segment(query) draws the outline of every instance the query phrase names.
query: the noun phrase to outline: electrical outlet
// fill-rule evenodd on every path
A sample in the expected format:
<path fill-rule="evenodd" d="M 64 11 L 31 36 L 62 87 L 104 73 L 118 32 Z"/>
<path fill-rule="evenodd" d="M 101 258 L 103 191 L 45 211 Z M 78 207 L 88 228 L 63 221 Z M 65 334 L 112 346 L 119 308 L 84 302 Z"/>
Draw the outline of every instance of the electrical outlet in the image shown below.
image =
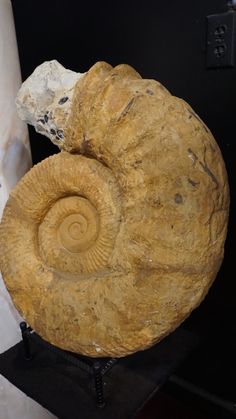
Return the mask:
<path fill-rule="evenodd" d="M 234 67 L 234 29 L 235 11 L 229 11 L 229 12 L 207 16 L 207 57 L 206 64 L 207 68 Z"/>

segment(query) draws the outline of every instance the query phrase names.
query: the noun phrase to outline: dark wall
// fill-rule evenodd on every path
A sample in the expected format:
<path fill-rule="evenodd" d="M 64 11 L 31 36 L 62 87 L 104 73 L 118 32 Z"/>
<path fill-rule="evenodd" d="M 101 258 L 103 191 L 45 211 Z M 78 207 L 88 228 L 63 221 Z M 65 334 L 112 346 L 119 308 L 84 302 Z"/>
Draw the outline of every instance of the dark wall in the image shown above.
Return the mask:
<path fill-rule="evenodd" d="M 84 72 L 98 60 L 105 60 L 112 64 L 127 63 L 133 66 L 146 78 L 155 78 L 165 85 L 175 95 L 187 100 L 212 131 L 222 151 L 227 167 L 231 191 L 231 217 L 225 257 L 220 273 L 205 302 L 195 311 L 190 320 L 191 327 L 201 330 L 209 326 L 220 332 L 234 322 L 236 308 L 235 298 L 236 292 L 233 264 L 235 241 L 235 224 L 233 220 L 233 214 L 235 207 L 235 181 L 236 174 L 235 163 L 236 101 L 236 68 L 206 69 L 206 15 L 225 12 L 227 8 L 227 0 L 204 0 L 134 1 L 81 2 L 69 0 L 42 0 L 37 2 L 30 0 L 12 0 L 13 4 L 23 79 L 29 76 L 37 65 L 46 60 L 56 59 L 66 67 L 76 71 Z M 57 151 L 50 142 L 31 130 L 31 140 L 34 163 Z"/>

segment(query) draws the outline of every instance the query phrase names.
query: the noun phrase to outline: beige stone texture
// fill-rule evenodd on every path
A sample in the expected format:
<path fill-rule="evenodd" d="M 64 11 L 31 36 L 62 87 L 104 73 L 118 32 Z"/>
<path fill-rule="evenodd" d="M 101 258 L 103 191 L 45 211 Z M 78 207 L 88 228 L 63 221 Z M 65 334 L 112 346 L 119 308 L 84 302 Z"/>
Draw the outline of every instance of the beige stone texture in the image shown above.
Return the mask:
<path fill-rule="evenodd" d="M 226 171 L 220 150 L 210 131 L 186 102 L 173 96 L 157 81 L 142 79 L 130 66 L 122 65 L 113 68 L 105 63 L 97 63 L 76 83 L 70 116 L 64 131 L 64 138 L 55 140 L 62 152 L 47 159 L 32 168 L 17 185 L 11 194 L 5 209 L 0 230 L 0 263 L 4 278 L 16 306 L 28 322 L 44 339 L 64 349 L 91 356 L 111 356 L 120 357 L 149 347 L 159 341 L 177 327 L 203 299 L 216 276 L 223 258 L 228 216 L 229 194 Z"/>

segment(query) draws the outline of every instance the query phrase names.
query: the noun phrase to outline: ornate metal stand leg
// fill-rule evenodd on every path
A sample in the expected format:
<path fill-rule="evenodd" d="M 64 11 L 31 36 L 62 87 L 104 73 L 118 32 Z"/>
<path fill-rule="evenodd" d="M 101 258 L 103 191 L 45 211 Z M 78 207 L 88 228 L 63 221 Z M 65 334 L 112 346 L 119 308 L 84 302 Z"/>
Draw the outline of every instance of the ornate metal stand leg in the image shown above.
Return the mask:
<path fill-rule="evenodd" d="M 105 405 L 104 395 L 103 390 L 103 380 L 101 372 L 101 366 L 99 362 L 95 362 L 93 365 L 93 369 L 95 386 L 96 396 L 97 406 L 100 407 L 104 407 Z"/>
<path fill-rule="evenodd" d="M 21 332 L 22 336 L 22 338 L 24 349 L 25 359 L 27 360 L 31 360 L 32 358 L 32 356 L 30 350 L 29 334 L 29 330 L 27 326 L 26 322 L 21 322 L 20 325 Z"/>

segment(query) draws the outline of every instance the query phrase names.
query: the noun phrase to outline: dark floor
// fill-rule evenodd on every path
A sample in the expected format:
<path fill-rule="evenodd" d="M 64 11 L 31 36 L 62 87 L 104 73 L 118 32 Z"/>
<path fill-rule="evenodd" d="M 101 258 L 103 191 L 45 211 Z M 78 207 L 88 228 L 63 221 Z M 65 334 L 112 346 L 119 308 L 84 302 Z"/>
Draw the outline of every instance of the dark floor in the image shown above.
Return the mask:
<path fill-rule="evenodd" d="M 194 402 L 189 400 L 188 402 L 178 399 L 164 391 L 159 391 L 144 407 L 138 415 L 137 415 L 136 419 L 229 419 L 235 417 L 236 419 L 236 416 L 232 415 L 221 409 L 215 408 L 206 404 L 199 403 L 195 400 Z"/>
<path fill-rule="evenodd" d="M 137 417 L 139 419 L 236 419 L 236 327 L 233 320 L 236 316 L 228 310 L 223 310 L 215 305 L 209 305 L 208 297 L 200 308 L 194 312 L 190 319 L 185 323 L 185 327 L 195 331 L 200 337 L 199 343 L 175 372 L 175 376 L 147 403 Z M 178 381 L 188 385 L 193 392 L 187 390 L 178 385 Z M 199 394 L 194 394 L 195 389 Z M 177 384 L 173 382 L 177 380 Z"/>

